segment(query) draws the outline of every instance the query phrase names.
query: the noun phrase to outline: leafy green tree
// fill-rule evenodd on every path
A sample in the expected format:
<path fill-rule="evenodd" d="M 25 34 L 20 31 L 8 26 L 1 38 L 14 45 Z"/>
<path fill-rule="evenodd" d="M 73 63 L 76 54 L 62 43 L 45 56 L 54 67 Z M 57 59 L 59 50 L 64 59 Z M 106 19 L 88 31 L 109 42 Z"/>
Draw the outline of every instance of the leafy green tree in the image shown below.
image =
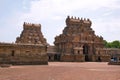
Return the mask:
<path fill-rule="evenodd" d="M 106 48 L 120 48 L 120 41 L 116 40 L 111 42 L 108 42 L 104 40 L 104 44 Z"/>
<path fill-rule="evenodd" d="M 111 43 L 113 48 L 120 48 L 120 44 L 119 46 L 120 42 L 117 40 L 116 40 Z"/>

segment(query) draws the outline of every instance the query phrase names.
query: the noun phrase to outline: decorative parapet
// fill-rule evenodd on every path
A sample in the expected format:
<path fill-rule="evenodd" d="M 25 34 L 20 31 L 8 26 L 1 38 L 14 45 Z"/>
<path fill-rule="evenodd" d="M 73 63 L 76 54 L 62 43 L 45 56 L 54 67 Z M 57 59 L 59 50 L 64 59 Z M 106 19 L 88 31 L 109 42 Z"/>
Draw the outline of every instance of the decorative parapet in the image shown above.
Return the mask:
<path fill-rule="evenodd" d="M 26 27 L 31 27 L 32 26 L 37 27 L 41 27 L 41 24 L 36 24 L 24 22 L 23 26 Z"/>
<path fill-rule="evenodd" d="M 79 25 L 84 24 L 85 25 L 86 24 L 90 26 L 91 26 L 92 22 L 91 23 L 90 19 L 86 19 L 85 17 L 84 19 L 82 18 L 77 17 L 79 18 L 74 17 L 74 19 L 72 15 L 71 19 L 69 15 L 66 19 L 66 25 L 70 25 L 77 24 Z"/>

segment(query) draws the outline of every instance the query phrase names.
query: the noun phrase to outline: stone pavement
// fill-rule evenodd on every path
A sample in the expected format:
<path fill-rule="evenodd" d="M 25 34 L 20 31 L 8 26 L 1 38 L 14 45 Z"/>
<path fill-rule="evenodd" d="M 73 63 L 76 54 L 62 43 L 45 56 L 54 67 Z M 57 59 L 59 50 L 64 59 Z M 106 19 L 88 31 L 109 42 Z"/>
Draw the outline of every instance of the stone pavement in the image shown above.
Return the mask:
<path fill-rule="evenodd" d="M 49 65 L 32 65 L 16 66 L 12 66 L 9 68 L 0 68 L 0 80 L 120 80 L 120 66 L 116 65 L 107 65 L 107 63 L 103 62 L 77 62 L 79 63 L 75 62 L 49 62 Z"/>

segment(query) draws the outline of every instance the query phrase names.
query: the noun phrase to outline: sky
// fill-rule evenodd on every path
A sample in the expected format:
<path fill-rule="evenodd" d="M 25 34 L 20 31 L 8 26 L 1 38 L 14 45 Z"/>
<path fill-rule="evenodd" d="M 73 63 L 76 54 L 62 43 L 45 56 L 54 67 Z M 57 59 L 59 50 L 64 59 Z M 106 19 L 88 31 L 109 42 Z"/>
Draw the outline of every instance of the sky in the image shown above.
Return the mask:
<path fill-rule="evenodd" d="M 116 40 L 120 40 L 120 0 L 0 0 L 0 42 L 9 42 L 7 43 L 15 42 L 16 38 L 16 37 L 20 36 L 21 32 L 23 29 L 23 23 L 26 22 L 30 23 L 41 24 L 42 32 L 48 43 L 53 45 L 54 39 L 57 35 L 61 34 L 66 25 L 65 20 L 69 14 L 69 16 L 71 16 L 83 18 L 89 18 L 92 22 L 92 28 L 95 32 L 96 35 L 101 36 L 106 40 L 109 42 Z"/>

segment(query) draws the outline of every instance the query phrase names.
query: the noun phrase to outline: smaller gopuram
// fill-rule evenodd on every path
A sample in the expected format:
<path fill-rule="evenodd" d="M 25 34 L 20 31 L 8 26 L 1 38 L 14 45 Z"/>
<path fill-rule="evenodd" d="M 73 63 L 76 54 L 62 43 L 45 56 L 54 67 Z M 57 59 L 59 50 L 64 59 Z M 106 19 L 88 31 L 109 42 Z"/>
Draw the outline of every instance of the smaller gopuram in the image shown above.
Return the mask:
<path fill-rule="evenodd" d="M 31 44 L 42 44 L 46 45 L 46 40 L 43 36 L 41 30 L 41 25 L 40 24 L 36 24 L 28 23 L 24 22 L 23 26 L 23 30 L 20 36 L 21 37 L 17 37 L 16 42 L 17 43 Z"/>
<path fill-rule="evenodd" d="M 101 59 L 99 55 L 98 57 L 95 50 L 102 49 L 104 48 L 104 44 L 103 37 L 95 35 L 95 33 L 93 29 L 91 27 L 92 23 L 90 19 L 81 18 L 71 17 L 68 16 L 66 19 L 66 26 L 63 31 L 63 33 L 58 36 L 55 37 L 55 42 L 54 42 L 57 52 L 61 54 L 60 60 L 63 61 L 96 61 Z"/>
<path fill-rule="evenodd" d="M 41 64 L 48 64 L 47 48 L 47 44 L 46 40 L 43 36 L 41 30 L 41 26 L 40 24 L 24 23 L 23 26 L 23 30 L 19 38 L 18 36 L 16 39 L 16 43 L 0 43 L 0 64 L 6 64 L 21 65 L 25 65 L 38 64 L 36 65 Z"/>

